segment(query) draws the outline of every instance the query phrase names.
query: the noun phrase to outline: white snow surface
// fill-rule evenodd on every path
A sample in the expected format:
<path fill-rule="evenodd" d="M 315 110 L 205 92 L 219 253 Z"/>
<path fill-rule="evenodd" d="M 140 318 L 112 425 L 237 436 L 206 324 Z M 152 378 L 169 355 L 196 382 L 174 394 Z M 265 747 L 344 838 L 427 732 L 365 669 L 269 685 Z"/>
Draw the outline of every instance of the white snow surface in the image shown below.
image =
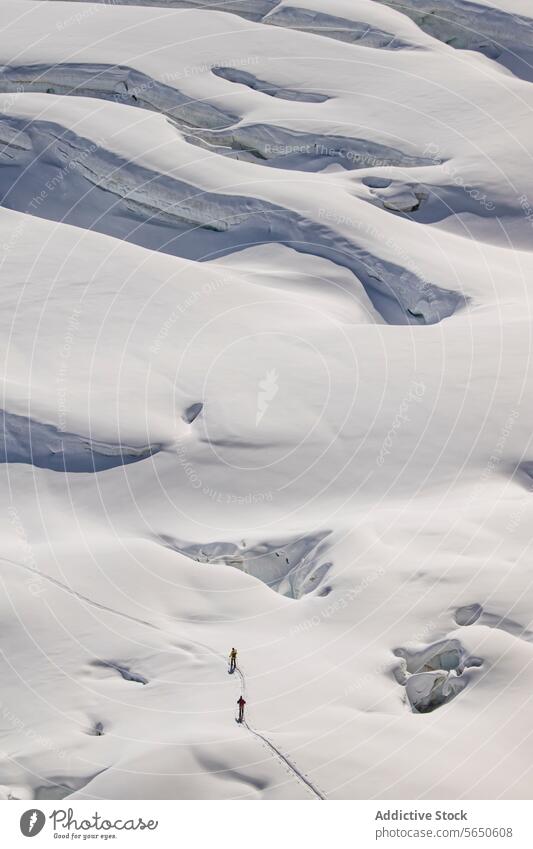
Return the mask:
<path fill-rule="evenodd" d="M 532 52 L 533 15 L 526 0 L 443 0 L 438 24 L 420 13 L 434 2 L 355 0 L 101 3 L 0 0 L 0 349 L 3 362 L 0 532 L 1 798 L 453 799 L 530 798 L 532 781 L 533 605 L 531 546 L 533 503 L 532 283 L 533 279 Z M 234 723 L 238 694 L 246 695 L 246 725 Z M 228 676 L 227 655 L 236 646 L 240 670 Z M 450 22 L 477 36 L 466 40 L 448 32 Z"/>

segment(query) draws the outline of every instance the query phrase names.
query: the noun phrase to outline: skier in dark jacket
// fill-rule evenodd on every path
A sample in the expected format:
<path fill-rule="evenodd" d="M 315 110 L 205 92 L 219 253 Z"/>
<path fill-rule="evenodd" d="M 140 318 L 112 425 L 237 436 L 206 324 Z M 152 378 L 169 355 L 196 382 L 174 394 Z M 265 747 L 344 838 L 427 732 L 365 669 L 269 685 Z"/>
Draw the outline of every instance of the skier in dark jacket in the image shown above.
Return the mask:
<path fill-rule="evenodd" d="M 232 648 L 229 657 L 230 663 L 229 672 L 232 673 L 234 672 L 236 667 L 237 651 L 235 648 Z"/>
<path fill-rule="evenodd" d="M 242 695 L 238 699 L 237 703 L 239 708 L 239 713 L 238 722 L 241 723 L 244 721 L 244 707 L 246 703 L 246 702 Z"/>

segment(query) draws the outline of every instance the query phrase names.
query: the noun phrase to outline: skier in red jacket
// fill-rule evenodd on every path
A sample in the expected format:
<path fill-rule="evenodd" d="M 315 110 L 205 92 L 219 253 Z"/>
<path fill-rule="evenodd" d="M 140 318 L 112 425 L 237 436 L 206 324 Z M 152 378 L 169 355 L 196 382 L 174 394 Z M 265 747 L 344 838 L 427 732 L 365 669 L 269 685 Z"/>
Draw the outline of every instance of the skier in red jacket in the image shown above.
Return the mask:
<path fill-rule="evenodd" d="M 246 703 L 246 702 L 242 695 L 238 699 L 237 703 L 239 708 L 239 713 L 238 722 L 241 723 L 244 721 L 244 707 Z"/>

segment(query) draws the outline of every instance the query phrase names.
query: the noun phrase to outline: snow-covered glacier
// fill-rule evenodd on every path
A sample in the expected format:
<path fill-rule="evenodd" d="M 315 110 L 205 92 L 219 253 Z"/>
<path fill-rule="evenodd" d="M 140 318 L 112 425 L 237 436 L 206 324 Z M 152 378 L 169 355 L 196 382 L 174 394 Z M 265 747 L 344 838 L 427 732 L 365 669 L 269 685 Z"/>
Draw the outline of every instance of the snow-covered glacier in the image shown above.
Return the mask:
<path fill-rule="evenodd" d="M 156 0 L 90 3 L 65 0 L 0 0 L 0 346 L 2 373 L 0 468 L 0 667 L 1 799 L 513 799 L 531 796 L 533 443 L 533 167 L 533 10 L 527 0 Z M 238 696 L 246 698 L 245 723 L 234 722 Z M 228 675 L 228 653 L 238 650 L 237 671 Z"/>

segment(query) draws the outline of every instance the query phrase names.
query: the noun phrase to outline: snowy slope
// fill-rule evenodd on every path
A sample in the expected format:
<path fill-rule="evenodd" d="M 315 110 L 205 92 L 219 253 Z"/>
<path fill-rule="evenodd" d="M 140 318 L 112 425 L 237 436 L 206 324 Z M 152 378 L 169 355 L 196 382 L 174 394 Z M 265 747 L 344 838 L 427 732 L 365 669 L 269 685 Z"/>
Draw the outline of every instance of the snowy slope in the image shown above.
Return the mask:
<path fill-rule="evenodd" d="M 526 69 L 533 17 L 519 0 L 443 3 L 439 24 L 418 14 L 425 4 L 335 0 L 104 4 L 2 0 L 0 35 L 0 197 L 2 405 L 1 487 L 2 669 L 0 792 L 4 798 L 527 798 L 530 794 L 533 588 L 530 577 L 533 463 L 531 378 L 533 174 L 530 151 L 533 87 Z M 498 54 L 446 34 L 452 22 L 504 45 Z M 232 644 L 239 649 L 240 674 L 229 678 L 225 661 Z M 245 692 L 248 726 L 234 724 L 235 702 Z M 516 45 L 514 66 L 505 51 Z"/>

